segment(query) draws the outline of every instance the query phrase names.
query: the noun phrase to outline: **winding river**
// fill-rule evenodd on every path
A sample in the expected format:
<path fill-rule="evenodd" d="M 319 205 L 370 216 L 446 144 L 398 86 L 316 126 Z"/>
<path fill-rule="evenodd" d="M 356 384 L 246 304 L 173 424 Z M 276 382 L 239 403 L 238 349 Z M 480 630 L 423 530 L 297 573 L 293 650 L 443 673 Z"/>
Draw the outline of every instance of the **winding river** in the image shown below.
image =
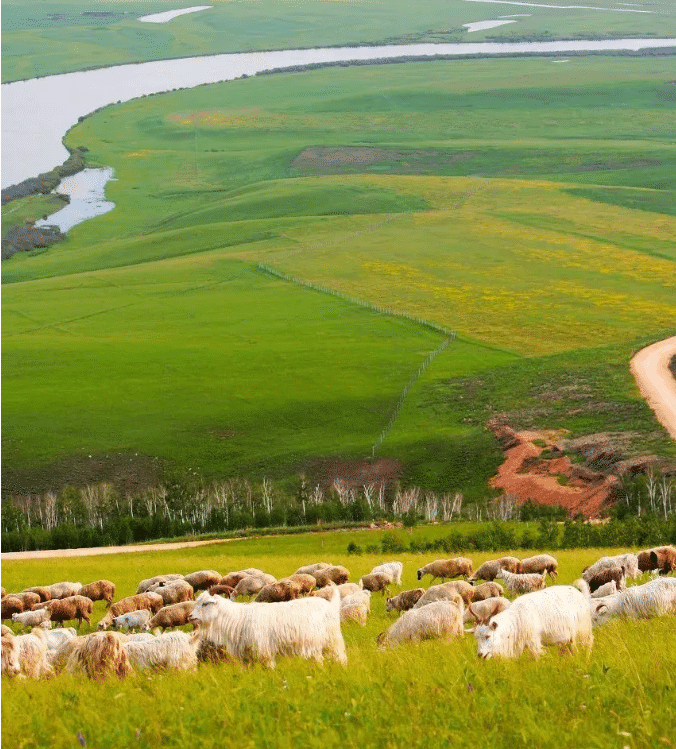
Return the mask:
<path fill-rule="evenodd" d="M 266 70 L 318 63 L 442 55 L 463 56 L 482 54 L 499 55 L 518 53 L 568 53 L 579 51 L 639 50 L 649 48 L 676 47 L 676 39 L 623 39 L 600 41 L 582 41 L 390 45 L 226 54 L 124 65 L 2 84 L 2 188 L 17 183 L 62 164 L 69 155 L 62 144 L 63 135 L 82 117 L 103 106 L 158 92 L 233 79 Z"/>

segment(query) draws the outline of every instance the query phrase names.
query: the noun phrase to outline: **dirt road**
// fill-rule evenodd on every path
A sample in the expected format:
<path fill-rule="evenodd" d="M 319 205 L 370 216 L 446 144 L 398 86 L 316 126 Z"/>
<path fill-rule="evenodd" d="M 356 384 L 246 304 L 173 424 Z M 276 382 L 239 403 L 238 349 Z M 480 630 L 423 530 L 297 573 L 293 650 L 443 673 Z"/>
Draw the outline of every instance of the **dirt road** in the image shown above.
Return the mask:
<path fill-rule="evenodd" d="M 669 369 L 669 363 L 672 357 L 676 356 L 676 336 L 654 344 L 638 352 L 632 359 L 630 363 L 630 369 L 635 378 L 641 393 L 655 413 L 658 420 L 667 430 L 672 437 L 676 440 L 676 380 Z"/>

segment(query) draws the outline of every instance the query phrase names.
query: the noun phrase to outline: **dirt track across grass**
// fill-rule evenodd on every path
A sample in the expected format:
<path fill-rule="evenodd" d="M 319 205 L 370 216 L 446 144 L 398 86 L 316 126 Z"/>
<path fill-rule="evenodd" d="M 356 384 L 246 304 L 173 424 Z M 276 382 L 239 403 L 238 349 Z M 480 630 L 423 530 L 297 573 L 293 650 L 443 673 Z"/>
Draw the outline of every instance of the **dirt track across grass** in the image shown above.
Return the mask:
<path fill-rule="evenodd" d="M 676 381 L 669 368 L 670 361 L 676 354 L 676 335 L 639 351 L 632 359 L 630 363 L 630 369 L 635 378 L 641 393 L 655 413 L 658 420 L 667 430 L 672 437 L 676 440 Z"/>

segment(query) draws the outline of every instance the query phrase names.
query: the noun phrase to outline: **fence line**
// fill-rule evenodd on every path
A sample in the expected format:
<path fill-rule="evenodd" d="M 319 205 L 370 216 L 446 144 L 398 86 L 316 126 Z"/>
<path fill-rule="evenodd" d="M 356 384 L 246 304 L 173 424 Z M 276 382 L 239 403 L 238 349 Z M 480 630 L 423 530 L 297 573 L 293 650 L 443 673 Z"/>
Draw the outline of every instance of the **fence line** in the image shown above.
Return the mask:
<path fill-rule="evenodd" d="M 397 317 L 409 320 L 421 326 L 444 335 L 444 341 L 433 351 L 426 358 L 411 377 L 401 393 L 393 412 L 387 424 L 373 445 L 371 451 L 371 457 L 375 456 L 376 451 L 393 427 L 408 393 L 430 364 L 456 337 L 456 333 L 445 328 L 435 323 L 401 311 L 374 304 L 368 301 L 349 296 L 334 289 L 286 274 L 266 264 L 257 263 L 256 267 L 260 270 L 282 280 L 314 290 L 369 309 L 380 314 Z"/>

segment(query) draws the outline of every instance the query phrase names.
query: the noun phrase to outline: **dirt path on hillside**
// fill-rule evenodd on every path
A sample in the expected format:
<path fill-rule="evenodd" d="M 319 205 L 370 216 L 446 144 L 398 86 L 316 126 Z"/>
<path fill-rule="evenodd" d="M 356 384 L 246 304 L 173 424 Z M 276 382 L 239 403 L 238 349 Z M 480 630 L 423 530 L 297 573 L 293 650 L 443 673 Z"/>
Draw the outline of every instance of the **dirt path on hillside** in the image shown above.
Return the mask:
<path fill-rule="evenodd" d="M 672 357 L 676 356 L 676 336 L 654 344 L 638 352 L 632 359 L 630 363 L 630 369 L 635 378 L 641 393 L 655 413 L 658 420 L 667 430 L 672 437 L 676 440 L 676 380 L 669 369 L 669 363 Z"/>
<path fill-rule="evenodd" d="M 22 552 L 9 552 L 0 554 L 0 561 L 19 561 L 67 557 L 76 557 L 154 551 L 167 551 L 214 544 L 228 543 L 244 539 L 245 537 L 204 540 L 198 541 L 160 543 L 141 545 L 132 545 L 66 549 L 52 550 L 41 550 Z"/>

